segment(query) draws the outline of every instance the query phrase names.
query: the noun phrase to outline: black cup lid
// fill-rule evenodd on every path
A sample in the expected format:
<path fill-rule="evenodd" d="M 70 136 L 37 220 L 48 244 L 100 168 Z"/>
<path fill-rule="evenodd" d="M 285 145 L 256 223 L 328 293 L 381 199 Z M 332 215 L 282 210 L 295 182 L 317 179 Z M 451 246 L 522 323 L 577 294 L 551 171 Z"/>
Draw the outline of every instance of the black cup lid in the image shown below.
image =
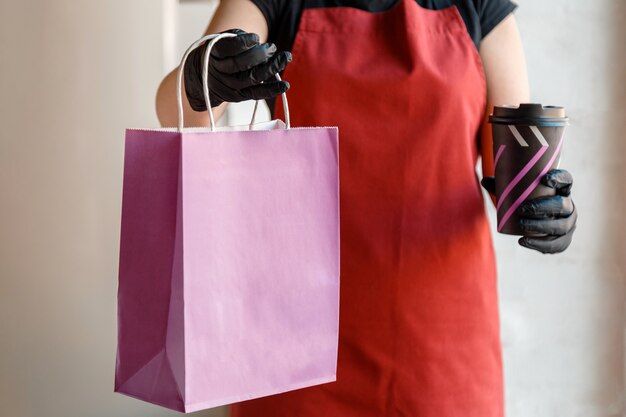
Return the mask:
<path fill-rule="evenodd" d="M 493 114 L 489 118 L 489 122 L 495 124 L 537 125 L 538 126 L 566 126 L 569 120 L 565 113 L 565 108 L 558 106 L 545 106 L 535 103 L 523 103 L 518 106 L 508 106 L 510 105 L 495 106 Z"/>

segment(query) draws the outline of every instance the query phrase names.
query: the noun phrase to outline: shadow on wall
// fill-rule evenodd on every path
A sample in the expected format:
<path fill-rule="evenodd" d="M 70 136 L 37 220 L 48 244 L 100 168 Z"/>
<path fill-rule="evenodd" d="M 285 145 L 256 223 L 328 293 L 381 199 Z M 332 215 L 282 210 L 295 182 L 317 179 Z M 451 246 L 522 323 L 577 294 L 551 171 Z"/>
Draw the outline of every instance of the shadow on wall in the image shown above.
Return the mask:
<path fill-rule="evenodd" d="M 608 48 L 612 62 L 607 80 L 598 79 L 598 83 L 607 82 L 611 87 L 607 101 L 614 106 L 604 120 L 614 121 L 604 131 L 609 137 L 596 137 L 588 139 L 598 141 L 598 151 L 603 152 L 602 159 L 610 163 L 598 176 L 608 182 L 606 189 L 611 191 L 606 196 L 604 213 L 584 213 L 588 216 L 597 216 L 607 232 L 603 253 L 607 254 L 607 258 L 614 259 L 626 286 L 626 219 L 622 218 L 626 210 L 626 140 L 624 136 L 626 128 L 626 55 L 623 41 L 626 37 L 626 1 L 618 1 L 613 3 L 611 27 L 613 31 Z"/>
<path fill-rule="evenodd" d="M 624 137 L 626 130 L 626 55 L 623 42 L 626 37 L 626 1 L 615 2 L 615 10 L 613 14 L 613 26 L 615 33 L 611 38 L 612 42 L 611 49 L 616 61 L 610 83 L 618 88 L 612 90 L 614 95 L 611 99 L 611 103 L 618 103 L 619 107 L 615 111 L 615 118 L 616 122 L 611 131 L 615 136 L 616 150 L 618 157 L 618 166 L 616 170 L 616 175 L 611 178 L 612 183 L 610 189 L 617 191 L 613 194 L 617 198 L 615 210 L 619 213 L 626 213 L 626 137 Z M 613 229 L 615 234 L 611 240 L 613 244 L 613 251 L 617 259 L 621 262 L 620 269 L 626 285 L 626 219 L 622 219 L 622 223 Z M 624 349 L 626 355 L 626 345 Z"/>
<path fill-rule="evenodd" d="M 616 276 L 621 278 L 621 289 L 626 285 L 626 220 L 623 215 L 626 211 L 626 139 L 625 135 L 626 129 L 626 50 L 623 43 L 626 38 L 626 1 L 615 1 L 611 3 L 610 35 L 608 37 L 608 46 L 610 64 L 605 74 L 599 71 L 597 75 L 597 84 L 608 83 L 608 95 L 606 99 L 608 114 L 600 116 L 609 123 L 596 137 L 587 138 L 596 142 L 595 146 L 599 146 L 598 155 L 606 166 L 602 168 L 602 175 L 597 175 L 608 184 L 598 184 L 598 189 L 605 190 L 607 194 L 595 193 L 588 196 L 605 199 L 606 204 L 597 204 L 604 209 L 598 213 L 582 213 L 583 216 L 593 216 L 598 219 L 593 223 L 601 228 L 603 244 L 599 251 L 607 264 L 599 268 L 600 275 L 593 278 L 601 280 L 608 276 Z M 623 341 L 626 335 L 622 334 L 612 340 L 621 339 L 622 389 L 626 378 L 626 346 Z M 626 324 L 626 306 L 622 306 L 622 330 Z M 626 398 L 622 396 L 622 413 L 625 406 Z"/>

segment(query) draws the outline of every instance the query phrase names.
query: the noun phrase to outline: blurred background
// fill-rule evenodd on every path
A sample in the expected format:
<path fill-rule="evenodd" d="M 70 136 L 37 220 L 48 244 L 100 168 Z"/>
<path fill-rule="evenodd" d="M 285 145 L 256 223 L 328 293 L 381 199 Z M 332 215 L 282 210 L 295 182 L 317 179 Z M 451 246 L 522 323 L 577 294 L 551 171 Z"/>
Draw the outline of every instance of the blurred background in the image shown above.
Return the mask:
<path fill-rule="evenodd" d="M 116 303 L 124 129 L 128 127 L 157 127 L 153 98 L 161 78 L 176 65 L 186 46 L 202 34 L 218 1 L 205 0 L 36 0 L 18 1 L 0 0 L 0 417 L 79 417 L 174 416 L 173 412 L 113 393 L 116 345 Z M 581 214 L 573 245 L 564 255 L 546 256 L 520 248 L 513 237 L 496 236 L 508 417 L 625 417 L 626 215 L 626 0 L 519 0 L 516 14 L 526 49 L 533 101 L 566 106 L 571 120 L 561 165 L 575 174 L 574 199 Z M 252 105 L 246 103 L 231 107 L 224 122 L 240 124 L 248 120 Z M 225 407 L 195 414 L 199 416 L 226 416 Z M 488 203 L 492 224 L 495 215 Z"/>

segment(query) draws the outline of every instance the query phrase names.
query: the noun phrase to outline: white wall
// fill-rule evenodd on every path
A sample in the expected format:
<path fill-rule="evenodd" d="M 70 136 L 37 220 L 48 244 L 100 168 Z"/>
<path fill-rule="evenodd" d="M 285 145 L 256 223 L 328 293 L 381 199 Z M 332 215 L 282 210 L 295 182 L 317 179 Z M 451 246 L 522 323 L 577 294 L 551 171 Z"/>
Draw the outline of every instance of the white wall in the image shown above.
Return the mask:
<path fill-rule="evenodd" d="M 626 82 L 626 2 L 621 0 L 549 0 L 519 0 L 518 19 L 526 51 L 533 99 L 541 103 L 565 105 L 571 118 L 561 166 L 571 171 L 575 178 L 573 197 L 580 214 L 578 226 L 573 244 L 566 253 L 556 256 L 543 256 L 517 246 L 514 238 L 497 235 L 496 240 L 499 271 L 508 417 L 624 416 L 624 344 L 626 264 L 626 222 L 623 217 L 626 212 L 626 137 L 626 92 L 624 86 Z"/>
<path fill-rule="evenodd" d="M 170 13 L 176 0 L 40 0 L 20 1 L 0 0 L 0 417 L 172 416 L 177 414 L 112 393 L 115 350 L 115 304 L 124 127 L 157 125 L 153 103 L 155 88 L 184 45 L 204 30 L 202 11 L 198 10 L 178 28 Z M 572 118 L 562 165 L 575 173 L 574 198 L 581 215 L 575 242 L 565 255 L 542 256 L 517 247 L 514 238 L 497 236 L 509 417 L 603 417 L 624 416 L 624 319 L 626 266 L 625 223 L 620 217 L 625 210 L 626 144 L 624 133 L 626 68 L 624 51 L 626 2 L 619 0 L 520 0 L 518 15 L 527 52 L 535 100 L 566 105 Z M 232 120 L 246 120 L 249 110 L 234 111 Z M 197 415 L 222 416 L 224 408 Z M 179 19 L 183 20 L 191 9 L 180 9 Z M 210 8 L 200 2 L 183 6 Z"/>

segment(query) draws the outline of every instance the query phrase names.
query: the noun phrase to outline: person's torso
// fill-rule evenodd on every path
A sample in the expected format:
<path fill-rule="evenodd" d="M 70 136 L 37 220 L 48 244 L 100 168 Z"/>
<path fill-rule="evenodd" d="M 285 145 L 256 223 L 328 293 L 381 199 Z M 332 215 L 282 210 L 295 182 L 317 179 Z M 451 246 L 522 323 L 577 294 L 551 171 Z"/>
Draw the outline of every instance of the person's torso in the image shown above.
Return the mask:
<path fill-rule="evenodd" d="M 475 168 L 478 156 L 477 138 L 486 104 L 486 86 L 479 55 L 457 7 L 431 11 L 410 0 L 403 0 L 378 13 L 351 7 L 312 7 L 302 10 L 292 47 L 294 59 L 283 75 L 292 84 L 288 94 L 292 126 L 339 126 L 341 253 L 340 328 L 337 382 L 234 405 L 234 417 L 304 417 L 324 415 L 347 417 L 401 416 L 440 417 L 464 416 L 502 417 L 502 389 L 494 254 Z M 277 117 L 282 118 L 281 106 L 276 106 Z"/>

